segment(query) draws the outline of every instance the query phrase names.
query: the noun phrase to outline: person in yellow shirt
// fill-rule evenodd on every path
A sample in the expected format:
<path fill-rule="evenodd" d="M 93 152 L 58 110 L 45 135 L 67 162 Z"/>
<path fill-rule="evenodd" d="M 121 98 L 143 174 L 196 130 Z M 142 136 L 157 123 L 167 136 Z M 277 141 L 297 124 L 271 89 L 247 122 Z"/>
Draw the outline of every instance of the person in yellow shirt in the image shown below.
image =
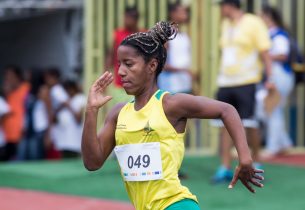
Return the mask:
<path fill-rule="evenodd" d="M 254 161 L 258 166 L 259 157 L 260 141 L 258 128 L 258 124 L 255 118 L 255 101 L 256 85 L 261 82 L 264 67 L 266 71 L 267 81 L 271 72 L 271 60 L 269 54 L 269 50 L 271 46 L 271 42 L 268 34 L 268 30 L 262 19 L 252 14 L 244 13 L 241 9 L 241 5 L 239 0 L 219 0 L 220 7 L 223 18 L 220 45 L 222 51 L 220 65 L 220 70 L 217 81 L 218 88 L 217 99 L 232 105 L 236 108 L 242 121 L 249 139 L 249 143 L 252 147 L 253 157 Z M 232 145 L 229 133 L 219 120 L 215 125 L 221 128 L 221 153 L 222 163 L 211 180 L 215 183 L 232 180 L 233 172 L 231 169 L 231 157 L 230 150 Z"/>
<path fill-rule="evenodd" d="M 251 184 L 260 187 L 264 186 L 256 179 L 263 180 L 263 177 L 257 174 L 264 171 L 252 168 L 252 161 L 245 134 L 241 121 L 235 108 L 228 104 L 204 97 L 181 93 L 173 94 L 157 89 L 157 78 L 163 69 L 166 59 L 166 50 L 163 45 L 177 34 L 177 25 L 163 21 L 158 23 L 149 31 L 132 34 L 123 40 L 118 49 L 119 73 L 122 79 L 122 85 L 127 94 L 134 96 L 134 100 L 128 103 L 116 105 L 107 115 L 104 126 L 98 134 L 96 133 L 98 110 L 113 98 L 105 94 L 105 89 L 113 80 L 113 75 L 108 72 L 104 73 L 90 88 L 87 102 L 82 140 L 82 151 L 84 166 L 90 171 L 98 170 L 104 163 L 110 153 L 114 150 L 117 157 L 127 192 L 132 203 L 137 210 L 174 210 L 200 210 L 196 197 L 186 187 L 182 186 L 178 177 L 178 173 L 184 154 L 184 144 L 183 139 L 188 118 L 221 118 L 233 139 L 239 155 L 239 164 L 229 188 L 233 188 L 239 178 L 251 192 L 255 192 Z"/>

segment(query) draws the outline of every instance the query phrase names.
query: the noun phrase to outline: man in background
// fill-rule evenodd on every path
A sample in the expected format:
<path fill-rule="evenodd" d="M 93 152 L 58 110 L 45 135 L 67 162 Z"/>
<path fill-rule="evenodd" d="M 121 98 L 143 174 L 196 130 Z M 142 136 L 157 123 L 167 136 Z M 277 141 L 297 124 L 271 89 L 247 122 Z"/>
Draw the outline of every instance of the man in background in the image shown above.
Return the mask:
<path fill-rule="evenodd" d="M 252 149 L 254 161 L 258 161 L 258 156 L 260 145 L 258 128 L 258 124 L 254 118 L 256 84 L 262 81 L 262 69 L 266 69 L 267 81 L 271 73 L 271 60 L 268 52 L 271 46 L 267 28 L 263 21 L 258 17 L 252 14 L 244 13 L 241 9 L 241 4 L 239 0 L 222 0 L 218 2 L 221 8 L 221 13 L 223 17 L 222 30 L 220 44 L 222 52 L 220 70 L 217 82 L 219 89 L 217 95 L 218 100 L 231 104 L 236 108 L 242 120 L 247 133 L 247 138 Z M 231 169 L 231 162 L 232 158 L 230 152 L 232 144 L 229 134 L 222 124 L 218 124 L 221 128 L 221 152 L 222 164 L 217 171 L 212 180 L 216 182 L 228 181 L 232 179 L 233 173 Z"/>
<path fill-rule="evenodd" d="M 21 69 L 16 66 L 12 65 L 5 68 L 3 87 L 4 93 L 5 98 L 10 108 L 10 113 L 3 121 L 3 129 L 5 136 L 6 140 L 4 160 L 14 160 L 16 157 L 17 147 L 23 135 L 24 122 L 25 116 L 25 101 L 29 91 L 30 85 L 24 81 Z"/>

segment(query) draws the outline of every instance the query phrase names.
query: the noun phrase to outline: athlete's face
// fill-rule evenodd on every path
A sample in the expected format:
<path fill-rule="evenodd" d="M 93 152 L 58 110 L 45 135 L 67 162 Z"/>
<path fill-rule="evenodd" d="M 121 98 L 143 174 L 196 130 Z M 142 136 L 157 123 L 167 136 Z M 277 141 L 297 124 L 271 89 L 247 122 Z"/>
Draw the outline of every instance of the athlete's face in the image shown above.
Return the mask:
<path fill-rule="evenodd" d="M 148 62 L 145 62 L 144 58 L 139 54 L 137 50 L 132 47 L 128 46 L 120 46 L 118 49 L 118 54 L 119 68 L 118 73 L 122 79 L 122 84 L 127 94 L 132 95 L 137 95 L 139 94 L 148 87 L 151 86 L 155 79 L 155 74 L 158 63 L 155 58 Z"/>
<path fill-rule="evenodd" d="M 232 6 L 228 4 L 221 4 L 221 13 L 222 17 L 226 18 L 230 18 L 231 16 L 232 10 Z"/>

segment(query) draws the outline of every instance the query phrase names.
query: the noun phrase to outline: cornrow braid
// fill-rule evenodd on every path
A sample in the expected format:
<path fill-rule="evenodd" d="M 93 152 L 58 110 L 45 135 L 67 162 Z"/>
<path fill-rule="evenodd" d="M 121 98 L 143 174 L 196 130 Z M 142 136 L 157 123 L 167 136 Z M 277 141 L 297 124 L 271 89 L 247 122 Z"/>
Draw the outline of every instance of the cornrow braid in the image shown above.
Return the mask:
<path fill-rule="evenodd" d="M 144 59 L 146 63 L 155 57 L 158 61 L 157 72 L 157 76 L 160 74 L 165 64 L 167 56 L 167 53 L 164 45 L 166 42 L 175 38 L 178 32 L 178 28 L 177 24 L 164 21 L 160 22 L 156 23 L 156 25 L 147 32 L 140 32 L 132 34 L 124 39 L 120 45 L 129 46 L 134 47 Z"/>

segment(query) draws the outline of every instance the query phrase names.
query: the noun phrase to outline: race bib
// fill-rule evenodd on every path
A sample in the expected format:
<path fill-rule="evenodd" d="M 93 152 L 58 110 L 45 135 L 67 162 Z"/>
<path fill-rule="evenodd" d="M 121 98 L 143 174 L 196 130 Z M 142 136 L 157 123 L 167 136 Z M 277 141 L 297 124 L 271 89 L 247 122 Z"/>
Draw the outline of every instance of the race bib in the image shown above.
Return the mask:
<path fill-rule="evenodd" d="M 125 181 L 144 181 L 157 180 L 162 179 L 162 165 L 160 147 L 160 142 L 152 142 L 154 143 L 131 144 L 116 146 L 114 149 L 116 155 L 121 169 L 121 171 Z"/>

